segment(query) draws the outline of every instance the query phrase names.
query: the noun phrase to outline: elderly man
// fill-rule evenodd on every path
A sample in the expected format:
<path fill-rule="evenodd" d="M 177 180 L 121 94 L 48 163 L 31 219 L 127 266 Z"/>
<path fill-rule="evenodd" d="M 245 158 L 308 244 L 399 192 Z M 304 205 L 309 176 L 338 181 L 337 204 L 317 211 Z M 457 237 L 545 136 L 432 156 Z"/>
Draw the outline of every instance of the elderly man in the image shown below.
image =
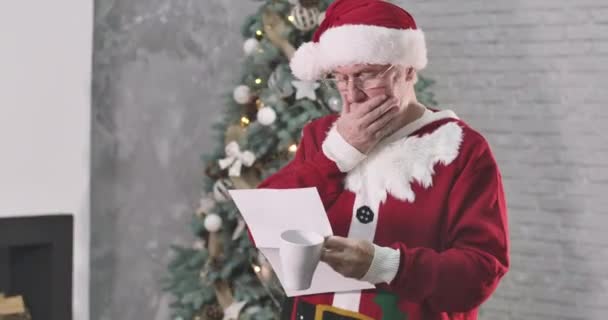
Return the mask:
<path fill-rule="evenodd" d="M 293 161 L 260 184 L 260 188 L 317 187 L 335 235 L 326 239 L 321 259 L 344 276 L 363 280 L 375 284 L 375 289 L 301 296 L 288 300 L 283 317 L 295 320 L 320 319 L 476 319 L 478 306 L 491 295 L 509 267 L 509 246 L 506 206 L 500 172 L 487 141 L 451 111 L 430 109 L 417 101 L 414 89 L 417 72 L 425 67 L 427 60 L 424 35 L 408 12 L 393 4 L 378 0 L 337 0 L 326 10 L 326 17 L 314 35 L 313 41 L 299 47 L 290 63 L 293 73 L 300 79 L 332 81 L 342 95 L 343 107 L 341 115 L 331 115 L 313 121 L 305 126 L 301 143 Z"/>

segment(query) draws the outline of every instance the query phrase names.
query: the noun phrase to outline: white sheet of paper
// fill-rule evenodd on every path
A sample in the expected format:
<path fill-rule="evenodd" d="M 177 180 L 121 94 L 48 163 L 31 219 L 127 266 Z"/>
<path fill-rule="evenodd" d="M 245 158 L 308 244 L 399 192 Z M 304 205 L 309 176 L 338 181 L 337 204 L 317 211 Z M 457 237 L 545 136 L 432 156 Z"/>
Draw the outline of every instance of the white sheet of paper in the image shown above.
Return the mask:
<path fill-rule="evenodd" d="M 269 261 L 282 284 L 282 273 L 279 253 L 280 235 L 284 230 L 296 229 L 315 232 L 323 236 L 333 235 L 330 223 L 316 188 L 279 189 L 246 189 L 228 190 L 231 196 L 244 219 L 255 240 L 256 245 Z M 367 282 L 345 277 L 335 271 L 325 263 L 320 262 L 313 276 L 312 284 L 309 289 L 297 291 L 293 290 L 285 290 L 288 296 L 333 292 L 339 292 L 374 288 L 374 285 Z"/>
<path fill-rule="evenodd" d="M 283 189 L 246 189 L 228 190 L 238 208 L 253 236 L 258 248 L 279 248 L 280 234 L 285 230 L 296 229 L 315 232 L 323 236 L 333 235 L 329 221 L 316 188 Z"/>
<path fill-rule="evenodd" d="M 372 284 L 354 279 L 345 277 L 333 270 L 330 266 L 323 262 L 320 262 L 313 276 L 313 279 L 310 288 L 305 290 L 291 290 L 284 287 L 286 295 L 290 297 L 295 296 L 331 292 L 339 292 L 355 290 L 370 289 L 375 287 Z M 272 266 L 280 282 L 283 283 L 283 273 L 280 262 L 279 249 L 271 248 L 260 248 L 259 250 L 262 252 Z"/>

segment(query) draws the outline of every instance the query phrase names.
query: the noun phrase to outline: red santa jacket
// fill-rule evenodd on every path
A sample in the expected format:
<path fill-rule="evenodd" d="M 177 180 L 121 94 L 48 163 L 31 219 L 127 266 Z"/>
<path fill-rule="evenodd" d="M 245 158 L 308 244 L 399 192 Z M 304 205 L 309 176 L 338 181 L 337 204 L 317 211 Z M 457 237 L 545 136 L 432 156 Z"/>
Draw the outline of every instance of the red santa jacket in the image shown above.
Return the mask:
<path fill-rule="evenodd" d="M 372 265 L 364 279 L 376 285 L 376 289 L 355 292 L 320 294 L 296 297 L 296 302 L 301 301 L 316 305 L 332 305 L 340 310 L 356 311 L 373 319 L 404 319 L 406 313 L 409 320 L 424 319 L 477 319 L 477 307 L 490 296 L 509 267 L 509 245 L 506 207 L 500 171 L 485 138 L 461 120 L 450 110 L 439 111 L 428 109 L 423 116 L 386 138 L 368 155 L 361 154 L 341 137 L 334 126 L 337 115 L 330 115 L 311 122 L 304 127 L 301 141 L 294 159 L 286 166 L 260 184 L 258 188 L 275 188 L 317 187 L 335 235 L 346 237 L 366 239 L 375 244 L 376 251 Z M 300 318 L 293 309 L 292 319 Z"/>

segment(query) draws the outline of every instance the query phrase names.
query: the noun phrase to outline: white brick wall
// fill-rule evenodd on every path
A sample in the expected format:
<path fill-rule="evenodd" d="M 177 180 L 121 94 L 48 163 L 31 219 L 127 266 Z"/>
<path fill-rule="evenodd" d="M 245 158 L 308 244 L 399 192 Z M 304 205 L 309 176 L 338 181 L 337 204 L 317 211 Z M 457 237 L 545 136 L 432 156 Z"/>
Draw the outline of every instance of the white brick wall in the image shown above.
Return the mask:
<path fill-rule="evenodd" d="M 608 309 L 608 136 L 608 26 L 608 0 L 578 0 L 574 1 L 544 0 L 511 1 L 497 0 L 469 1 L 400 0 L 395 2 L 411 12 L 427 36 L 430 62 L 424 74 L 437 81 L 434 91 L 442 108 L 454 109 L 463 119 L 483 133 L 491 143 L 503 174 L 509 210 L 512 251 L 512 268 L 494 295 L 483 307 L 481 319 L 605 319 Z"/>

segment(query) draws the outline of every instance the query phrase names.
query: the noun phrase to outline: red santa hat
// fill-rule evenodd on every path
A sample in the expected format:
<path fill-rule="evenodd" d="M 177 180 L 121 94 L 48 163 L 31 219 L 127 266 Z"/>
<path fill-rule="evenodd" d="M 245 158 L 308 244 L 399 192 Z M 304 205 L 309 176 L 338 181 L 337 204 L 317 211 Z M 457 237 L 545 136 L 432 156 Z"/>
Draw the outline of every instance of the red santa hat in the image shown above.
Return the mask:
<path fill-rule="evenodd" d="M 422 30 L 418 29 L 413 18 L 408 12 L 396 5 L 380 0 L 335 0 L 326 11 L 325 18 L 316 31 L 311 42 L 303 43 L 296 51 L 290 62 L 291 70 L 296 77 L 303 80 L 315 80 L 336 67 L 352 64 L 396 64 L 414 67 L 417 71 L 423 69 L 427 63 L 427 52 L 425 40 Z"/>

